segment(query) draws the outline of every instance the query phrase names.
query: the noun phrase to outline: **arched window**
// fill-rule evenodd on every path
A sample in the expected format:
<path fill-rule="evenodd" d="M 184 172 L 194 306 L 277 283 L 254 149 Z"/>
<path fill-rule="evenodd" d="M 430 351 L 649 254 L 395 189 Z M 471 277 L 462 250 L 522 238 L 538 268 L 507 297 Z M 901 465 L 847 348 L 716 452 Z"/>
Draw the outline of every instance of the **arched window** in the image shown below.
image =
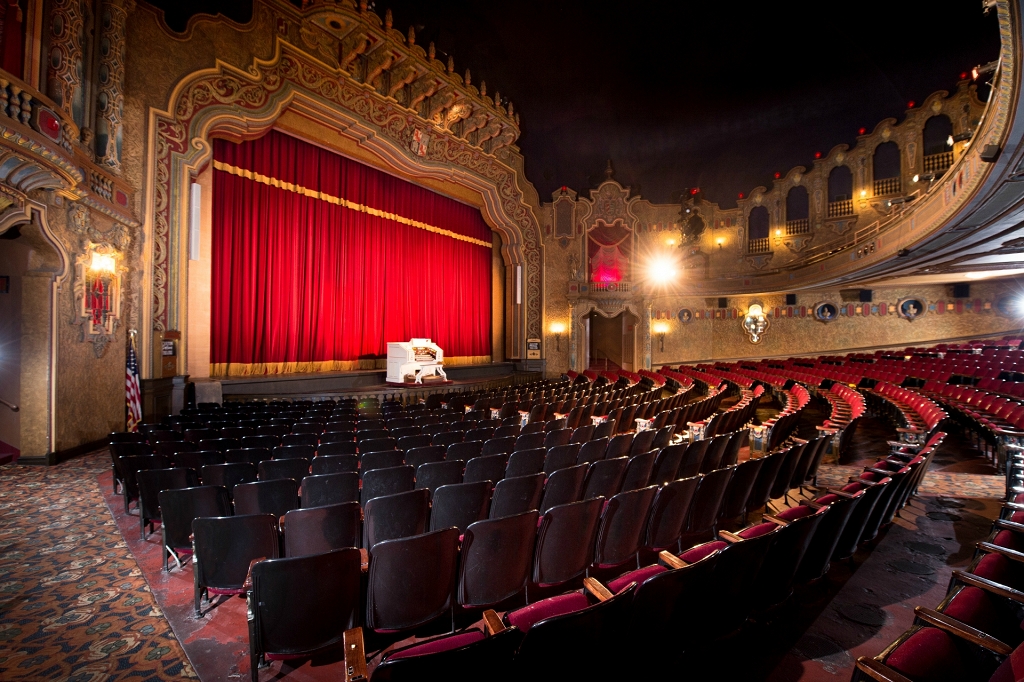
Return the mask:
<path fill-rule="evenodd" d="M 873 156 L 873 192 L 875 196 L 882 196 L 899 193 L 901 189 L 901 171 L 900 150 L 896 142 L 890 141 L 878 145 L 875 149 Z"/>
<path fill-rule="evenodd" d="M 922 132 L 922 142 L 924 157 L 924 173 L 931 173 L 942 174 L 952 165 L 953 157 L 951 140 L 952 134 L 952 124 L 949 118 L 942 114 L 929 118 L 926 122 Z"/>
<path fill-rule="evenodd" d="M 786 235 L 806 233 L 810 231 L 809 222 L 809 199 L 807 189 L 802 186 L 794 186 L 788 193 L 786 199 Z"/>
<path fill-rule="evenodd" d="M 849 168 L 843 164 L 834 168 L 829 175 L 828 184 L 828 218 L 854 214 L 852 201 L 853 187 L 852 173 Z"/>
<path fill-rule="evenodd" d="M 752 253 L 769 252 L 769 242 L 770 220 L 768 210 L 763 206 L 757 206 L 752 209 L 748 216 L 748 252 Z"/>

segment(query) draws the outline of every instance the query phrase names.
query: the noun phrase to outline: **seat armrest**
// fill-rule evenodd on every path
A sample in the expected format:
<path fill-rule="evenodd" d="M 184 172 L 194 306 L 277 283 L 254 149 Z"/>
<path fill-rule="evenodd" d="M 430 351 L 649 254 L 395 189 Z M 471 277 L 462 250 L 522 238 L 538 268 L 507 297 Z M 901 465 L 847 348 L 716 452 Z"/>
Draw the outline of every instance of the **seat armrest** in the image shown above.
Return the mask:
<path fill-rule="evenodd" d="M 799 444 L 803 445 L 809 442 L 808 440 L 801 439 L 797 437 L 793 436 L 791 436 L 791 440 L 796 443 Z"/>
<path fill-rule="evenodd" d="M 744 541 L 741 537 L 728 531 L 723 530 L 718 532 L 719 536 L 728 543 L 733 544 L 738 543 Z"/>
<path fill-rule="evenodd" d="M 492 636 L 508 629 L 501 619 L 493 609 L 489 609 L 483 612 L 483 619 L 486 631 L 489 636 Z"/>
<path fill-rule="evenodd" d="M 776 516 L 768 514 L 764 514 L 763 519 L 773 523 L 782 527 L 788 526 L 790 523 Z"/>
<path fill-rule="evenodd" d="M 251 561 L 249 565 L 243 587 L 247 592 L 253 590 L 252 575 L 253 569 L 256 564 L 267 559 L 264 557 L 259 557 Z"/>
<path fill-rule="evenodd" d="M 669 552 L 662 550 L 664 551 L 659 552 L 659 562 L 671 569 L 675 569 L 684 568 L 689 565 L 687 562 L 674 555 Z"/>
<path fill-rule="evenodd" d="M 996 528 L 1013 531 L 1019 533 L 1024 533 L 1024 524 L 1002 519 L 996 519 L 993 524 Z"/>
<path fill-rule="evenodd" d="M 344 632 L 343 639 L 345 661 L 344 682 L 359 682 L 367 679 L 368 675 L 365 655 L 363 634 L 361 626 Z"/>
<path fill-rule="evenodd" d="M 1009 599 L 1019 604 L 1024 604 L 1024 593 L 1009 587 L 964 571 L 957 570 L 952 573 L 954 579 L 966 585 L 976 587 L 997 596 Z"/>
<path fill-rule="evenodd" d="M 924 432 L 923 429 L 915 427 L 912 428 L 908 427 L 899 427 L 895 430 L 900 433 L 908 433 L 919 434 Z"/>
<path fill-rule="evenodd" d="M 868 677 L 879 682 L 912 682 L 912 681 L 876 659 L 863 656 L 856 661 L 856 667 Z"/>
<path fill-rule="evenodd" d="M 952 635 L 986 649 L 1000 656 L 1008 656 L 1014 648 L 978 629 L 977 629 L 933 609 L 917 606 L 915 610 L 915 615 L 923 621 Z"/>
<path fill-rule="evenodd" d="M 365 548 L 359 548 L 360 558 L 360 564 L 361 572 L 365 573 L 368 572 L 369 557 L 368 552 Z"/>
<path fill-rule="evenodd" d="M 976 548 L 984 552 L 999 554 L 1015 562 L 1024 563 L 1024 553 L 1000 546 L 987 542 L 979 542 Z"/>
<path fill-rule="evenodd" d="M 614 596 L 610 590 L 599 581 L 592 577 L 585 577 L 583 583 L 585 590 L 595 597 L 598 601 L 602 602 Z"/>
<path fill-rule="evenodd" d="M 843 490 L 834 488 L 828 488 L 824 488 L 828 494 L 834 494 L 838 496 L 853 499 L 855 495 Z"/>

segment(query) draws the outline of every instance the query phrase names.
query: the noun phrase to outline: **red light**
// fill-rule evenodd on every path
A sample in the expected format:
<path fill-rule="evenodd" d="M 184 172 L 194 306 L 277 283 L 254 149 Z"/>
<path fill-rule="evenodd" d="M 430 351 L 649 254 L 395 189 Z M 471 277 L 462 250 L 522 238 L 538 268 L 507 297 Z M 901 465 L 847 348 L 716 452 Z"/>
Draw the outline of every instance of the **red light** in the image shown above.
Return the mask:
<path fill-rule="evenodd" d="M 743 194 L 742 192 L 738 194 L 738 198 L 741 199 L 745 198 L 744 197 L 744 192 Z"/>
<path fill-rule="evenodd" d="M 563 193 L 567 192 L 567 186 L 562 185 L 561 190 Z"/>
<path fill-rule="evenodd" d="M 968 73 L 966 72 L 961 72 L 960 77 L 961 80 L 966 80 L 968 77 Z"/>
<path fill-rule="evenodd" d="M 858 133 L 859 135 L 863 135 L 866 134 L 866 128 L 862 127 L 860 129 L 859 127 Z"/>
<path fill-rule="evenodd" d="M 822 155 L 821 152 L 815 152 L 814 157 L 816 159 L 820 159 Z"/>
<path fill-rule="evenodd" d="M 916 102 L 912 100 L 908 102 L 907 107 L 911 109 L 915 107 Z"/>
<path fill-rule="evenodd" d="M 776 172 L 774 175 L 774 178 L 777 179 L 781 178 L 781 174 L 780 172 Z"/>
<path fill-rule="evenodd" d="M 696 188 L 691 188 L 690 193 L 690 194 L 694 196 L 698 194 L 700 190 L 698 189 L 700 188 L 694 187 Z"/>

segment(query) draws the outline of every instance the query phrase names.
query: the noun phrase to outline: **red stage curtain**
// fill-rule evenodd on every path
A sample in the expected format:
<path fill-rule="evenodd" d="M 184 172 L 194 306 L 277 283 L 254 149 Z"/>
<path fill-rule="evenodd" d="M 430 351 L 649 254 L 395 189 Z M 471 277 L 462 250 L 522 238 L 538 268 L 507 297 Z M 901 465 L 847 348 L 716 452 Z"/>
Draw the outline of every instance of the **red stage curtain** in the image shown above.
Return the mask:
<path fill-rule="evenodd" d="M 238 144 L 217 140 L 214 147 L 211 350 L 214 374 L 254 374 L 354 368 L 386 354 L 386 342 L 430 337 L 450 357 L 474 358 L 485 362 L 491 351 L 491 232 L 478 210 L 274 130 L 258 140 Z"/>

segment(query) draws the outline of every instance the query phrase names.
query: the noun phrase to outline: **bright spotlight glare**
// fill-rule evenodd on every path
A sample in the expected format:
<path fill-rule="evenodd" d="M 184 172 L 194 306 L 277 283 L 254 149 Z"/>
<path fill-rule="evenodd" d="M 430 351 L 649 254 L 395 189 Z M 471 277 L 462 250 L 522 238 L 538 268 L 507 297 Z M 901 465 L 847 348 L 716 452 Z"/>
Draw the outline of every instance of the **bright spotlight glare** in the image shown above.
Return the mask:
<path fill-rule="evenodd" d="M 657 283 L 667 283 L 674 279 L 676 273 L 675 266 L 671 259 L 661 256 L 653 259 L 648 266 L 648 275 L 651 280 Z"/>

